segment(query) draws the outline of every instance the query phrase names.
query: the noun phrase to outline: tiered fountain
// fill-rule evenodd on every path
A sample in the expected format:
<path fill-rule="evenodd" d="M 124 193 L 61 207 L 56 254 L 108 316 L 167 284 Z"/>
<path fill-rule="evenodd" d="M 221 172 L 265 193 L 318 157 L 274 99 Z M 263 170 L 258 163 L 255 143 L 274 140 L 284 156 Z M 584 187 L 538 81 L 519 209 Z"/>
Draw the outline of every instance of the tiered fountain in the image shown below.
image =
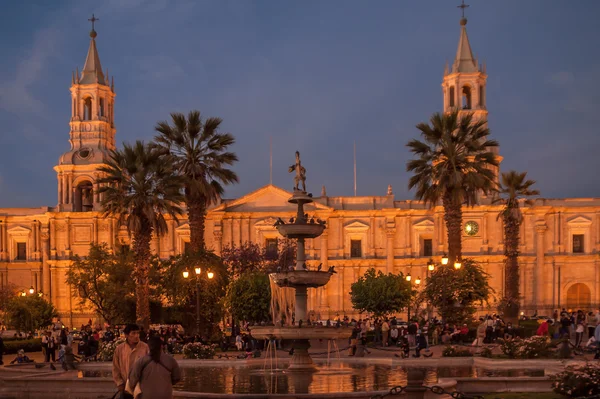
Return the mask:
<path fill-rule="evenodd" d="M 334 271 L 333 267 L 328 270 L 309 270 L 306 264 L 305 251 L 305 239 L 310 238 L 315 238 L 320 236 L 326 228 L 325 222 L 308 218 L 304 211 L 304 205 L 313 202 L 312 195 L 306 192 L 305 179 L 306 172 L 300 161 L 300 155 L 297 150 L 295 164 L 289 167 L 289 172 L 296 172 L 293 195 L 287 202 L 297 205 L 297 216 L 286 223 L 279 219 L 276 225 L 279 233 L 284 237 L 297 240 L 297 257 L 295 267 L 270 274 L 271 279 L 280 287 L 294 288 L 295 292 L 295 323 L 291 325 L 256 327 L 252 328 L 252 335 L 259 339 L 280 339 L 293 340 L 293 355 L 288 370 L 311 370 L 315 368 L 308 351 L 310 347 L 309 339 L 348 339 L 352 333 L 352 329 L 348 327 L 329 327 L 309 326 L 307 322 L 307 289 L 320 287 L 326 285 Z M 298 187 L 302 182 L 302 190 Z M 279 320 L 272 320 L 277 324 Z"/>

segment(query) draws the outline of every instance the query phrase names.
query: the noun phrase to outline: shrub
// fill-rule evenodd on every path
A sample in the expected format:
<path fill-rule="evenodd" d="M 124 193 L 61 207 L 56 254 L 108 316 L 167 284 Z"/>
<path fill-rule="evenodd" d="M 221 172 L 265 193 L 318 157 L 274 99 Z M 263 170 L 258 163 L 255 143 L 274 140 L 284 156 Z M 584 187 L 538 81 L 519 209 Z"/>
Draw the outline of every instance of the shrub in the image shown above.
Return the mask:
<path fill-rule="evenodd" d="M 571 397 L 586 397 L 600 394 L 600 365 L 593 363 L 576 366 L 568 366 L 564 371 L 553 376 L 553 390 L 557 393 Z"/>
<path fill-rule="evenodd" d="M 444 357 L 471 357 L 474 355 L 467 349 L 460 349 L 455 346 L 448 346 L 443 350 L 442 355 Z"/>
<path fill-rule="evenodd" d="M 488 358 L 492 358 L 492 351 L 490 348 L 486 347 L 485 347 L 481 350 L 480 355 L 481 357 Z"/>
<path fill-rule="evenodd" d="M 547 357 L 551 354 L 551 342 L 547 337 L 539 336 L 535 336 L 524 339 L 517 337 L 510 339 L 499 339 L 500 348 L 503 353 L 510 358 L 514 359 L 516 358 L 529 359 Z"/>
<path fill-rule="evenodd" d="M 32 339 L 28 340 L 12 340 L 3 342 L 5 347 L 4 352 L 6 354 L 16 354 L 19 349 L 23 349 L 26 353 L 31 352 L 38 352 L 42 350 L 41 339 Z"/>
<path fill-rule="evenodd" d="M 112 361 L 116 347 L 125 341 L 125 339 L 121 339 L 115 340 L 108 342 L 101 341 L 98 349 L 97 356 L 98 361 Z"/>
<path fill-rule="evenodd" d="M 185 359 L 212 359 L 215 354 L 215 349 L 216 345 L 212 344 L 206 345 L 199 343 L 189 343 L 183 346 L 183 354 Z"/>

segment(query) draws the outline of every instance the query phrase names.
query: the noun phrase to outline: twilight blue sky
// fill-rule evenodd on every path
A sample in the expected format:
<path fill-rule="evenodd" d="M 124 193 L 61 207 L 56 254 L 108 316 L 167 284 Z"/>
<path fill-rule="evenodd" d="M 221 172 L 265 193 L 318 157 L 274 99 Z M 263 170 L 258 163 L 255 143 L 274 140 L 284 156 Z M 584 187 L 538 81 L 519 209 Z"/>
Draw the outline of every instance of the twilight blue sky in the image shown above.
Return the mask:
<path fill-rule="evenodd" d="M 290 190 L 293 181 L 287 171 L 297 148 L 301 152 L 309 190 L 318 195 L 324 183 L 330 196 L 353 194 L 352 142 L 357 142 L 358 174 L 358 195 L 385 195 L 387 185 L 392 183 L 397 199 L 414 198 L 407 188 L 406 162 L 410 155 L 404 145 L 417 134 L 414 126 L 442 108 L 441 83 L 444 61 L 454 59 L 459 36 L 459 0 L 379 1 L 322 0 L 290 1 L 113 0 L 91 1 L 4 0 L 0 21 L 0 207 L 54 206 L 56 202 L 56 178 L 53 168 L 60 154 L 68 150 L 69 90 L 72 69 L 82 68 L 89 43 L 89 18 L 93 12 L 99 18 L 97 43 L 102 64 L 114 76 L 117 95 L 115 109 L 118 142 L 152 138 L 155 122 L 168 118 L 170 112 L 198 109 L 205 115 L 223 117 L 225 130 L 235 134 L 240 184 L 227 189 L 226 198 L 238 197 L 269 182 L 269 136 L 274 146 L 274 184 Z M 487 63 L 488 78 L 487 101 L 492 135 L 501 143 L 502 170 L 528 171 L 545 197 L 600 197 L 599 157 L 600 95 L 600 1 L 518 0 L 489 1 L 471 0 L 467 10 L 469 39 L 476 57 Z"/>

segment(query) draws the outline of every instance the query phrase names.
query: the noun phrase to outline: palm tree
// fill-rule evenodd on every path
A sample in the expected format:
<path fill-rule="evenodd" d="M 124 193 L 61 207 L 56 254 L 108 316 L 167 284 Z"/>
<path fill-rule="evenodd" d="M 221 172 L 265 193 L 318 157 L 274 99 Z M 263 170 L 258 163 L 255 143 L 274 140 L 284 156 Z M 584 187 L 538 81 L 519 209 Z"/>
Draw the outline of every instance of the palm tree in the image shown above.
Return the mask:
<path fill-rule="evenodd" d="M 182 190 L 183 180 L 173 173 L 172 163 L 165 160 L 161 153 L 138 140 L 133 146 L 124 143 L 122 150 L 112 151 L 110 160 L 98 170 L 105 175 L 97 181 L 101 186 L 99 192 L 103 194 L 102 203 L 105 216 L 114 216 L 127 226 L 129 232 L 132 236 L 135 267 L 134 276 L 136 284 L 136 314 L 137 322 L 148 327 L 150 322 L 149 295 L 149 281 L 150 245 L 152 234 L 163 235 L 167 228 L 164 216 L 168 214 L 175 219 L 183 213 L 179 205 L 183 200 Z"/>
<path fill-rule="evenodd" d="M 172 125 L 165 121 L 159 122 L 154 129 L 160 134 L 155 137 L 155 144 L 161 151 L 174 159 L 174 167 L 177 173 L 183 177 L 185 182 L 185 200 L 187 207 L 190 230 L 190 248 L 193 252 L 197 252 L 205 248 L 204 237 L 206 210 L 211 202 L 217 201 L 224 192 L 223 185 L 232 184 L 238 181 L 237 175 L 227 167 L 238 160 L 236 154 L 226 151 L 228 147 L 234 144 L 235 139 L 230 133 L 218 133 L 218 129 L 222 121 L 220 118 L 211 117 L 203 121 L 199 111 L 191 111 L 186 119 L 182 113 L 171 113 Z"/>
<path fill-rule="evenodd" d="M 519 290 L 520 286 L 518 257 L 519 253 L 519 233 L 522 220 L 522 214 L 519 205 L 519 200 L 525 198 L 524 203 L 528 205 L 532 205 L 532 201 L 528 197 L 539 195 L 539 191 L 530 189 L 536 182 L 533 180 L 526 180 L 526 172 L 520 173 L 511 171 L 501 174 L 501 181 L 498 190 L 499 197 L 493 201 L 503 203 L 504 207 L 497 217 L 503 219 L 504 229 L 505 280 L 503 304 L 505 317 L 509 319 L 517 319 L 519 314 Z"/>
<path fill-rule="evenodd" d="M 447 229 L 449 258 L 450 265 L 461 256 L 462 205 L 472 206 L 476 204 L 479 193 L 487 194 L 495 189 L 495 176 L 493 170 L 499 164 L 490 148 L 499 146 L 497 141 L 488 139 L 490 133 L 485 121 L 473 121 L 472 113 L 462 116 L 456 111 L 448 114 L 435 113 L 430 119 L 430 124 L 421 123 L 416 126 L 424 140 L 413 139 L 407 145 L 416 158 L 407 162 L 407 171 L 414 173 L 409 182 L 409 189 L 416 188 L 416 198 L 434 207 L 441 201 L 444 208 L 444 216 Z"/>

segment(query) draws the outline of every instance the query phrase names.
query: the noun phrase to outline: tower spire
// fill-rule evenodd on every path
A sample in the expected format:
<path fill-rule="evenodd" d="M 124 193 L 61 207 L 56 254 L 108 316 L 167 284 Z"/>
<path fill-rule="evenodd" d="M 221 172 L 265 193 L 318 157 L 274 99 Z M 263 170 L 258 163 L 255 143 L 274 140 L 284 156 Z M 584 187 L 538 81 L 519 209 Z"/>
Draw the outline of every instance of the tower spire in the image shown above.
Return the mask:
<path fill-rule="evenodd" d="M 84 66 L 79 84 L 99 84 L 106 85 L 106 83 L 102 69 L 95 41 L 97 34 L 94 28 L 95 22 L 99 20 L 93 13 L 92 18 L 87 19 L 92 22 L 92 29 L 90 33 L 91 40 L 90 45 Z"/>
<path fill-rule="evenodd" d="M 462 16 L 460 20 L 461 30 L 456 56 L 452 69 L 452 73 L 461 72 L 480 72 L 476 61 L 473 55 L 466 30 L 467 19 L 464 15 L 465 9 L 470 6 L 465 4 L 463 0 L 460 6 L 456 6 L 462 10 Z"/>

